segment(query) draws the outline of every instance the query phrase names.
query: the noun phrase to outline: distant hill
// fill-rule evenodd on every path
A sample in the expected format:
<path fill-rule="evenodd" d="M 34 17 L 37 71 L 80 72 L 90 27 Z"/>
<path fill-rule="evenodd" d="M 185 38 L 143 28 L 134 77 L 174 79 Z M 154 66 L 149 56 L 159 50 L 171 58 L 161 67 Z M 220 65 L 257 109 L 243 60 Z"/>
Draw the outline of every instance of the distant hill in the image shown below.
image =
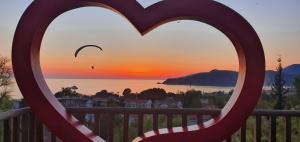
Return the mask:
<path fill-rule="evenodd" d="M 268 86 L 272 85 L 274 78 L 276 74 L 276 72 L 274 71 L 268 70 L 270 71 L 266 71 L 265 77 L 265 81 L 264 85 L 267 86 Z M 286 82 L 287 87 L 288 86 L 292 86 L 293 84 L 294 79 L 299 75 L 293 74 L 289 74 L 283 73 L 283 77 Z"/>
<path fill-rule="evenodd" d="M 295 64 L 291 65 L 285 68 L 283 71 L 285 74 L 294 75 L 300 75 L 300 64 Z"/>
<path fill-rule="evenodd" d="M 234 71 L 218 70 L 212 70 L 212 71 L 204 73 L 199 73 L 178 78 L 174 78 L 168 79 L 163 82 L 163 84 L 172 85 L 190 85 L 209 86 L 235 86 L 236 80 L 237 82 L 238 73 Z"/>
<path fill-rule="evenodd" d="M 206 86 L 219 86 L 230 87 L 235 86 L 238 76 L 238 72 L 234 71 L 222 70 L 218 70 L 216 69 L 209 72 L 199 73 L 186 76 L 177 78 L 170 78 L 164 81 L 163 84 L 170 85 L 187 85 Z M 286 82 L 286 85 L 291 86 L 293 83 L 294 78 L 299 75 L 300 75 L 300 70 L 298 70 L 300 66 L 296 65 L 292 65 L 285 68 L 284 69 L 284 73 L 283 75 Z M 269 71 L 266 71 L 265 80 L 265 85 L 268 86 L 272 85 L 273 80 L 275 75 L 276 75 L 276 72 L 271 70 L 267 70 Z"/>

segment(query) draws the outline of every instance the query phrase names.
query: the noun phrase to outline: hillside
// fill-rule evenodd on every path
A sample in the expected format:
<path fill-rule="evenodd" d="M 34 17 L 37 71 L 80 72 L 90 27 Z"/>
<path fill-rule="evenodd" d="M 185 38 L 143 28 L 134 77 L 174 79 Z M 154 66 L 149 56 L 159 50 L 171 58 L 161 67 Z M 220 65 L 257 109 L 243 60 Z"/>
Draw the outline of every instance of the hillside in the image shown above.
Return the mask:
<path fill-rule="evenodd" d="M 235 84 L 237 80 L 238 73 L 233 71 L 219 70 L 212 70 L 212 71 L 204 73 L 199 73 L 183 77 L 178 78 L 174 78 L 168 79 L 167 80 L 163 82 L 163 84 L 172 85 L 190 85 L 209 86 L 235 86 Z"/>
<path fill-rule="evenodd" d="M 219 86 L 230 87 L 235 86 L 238 76 L 238 72 L 234 71 L 222 70 L 216 70 L 216 69 L 209 72 L 199 73 L 186 76 L 177 78 L 172 78 L 166 79 L 163 83 L 163 84 L 170 85 L 186 85 L 205 86 Z M 300 67 L 299 63 L 298 65 L 295 64 L 284 68 L 284 73 L 283 75 L 286 82 L 286 85 L 291 86 L 293 83 L 294 78 L 300 75 Z M 276 73 L 275 71 L 269 70 L 267 72 L 266 70 L 265 81 L 265 85 L 268 86 L 272 85 L 273 79 Z"/>
<path fill-rule="evenodd" d="M 300 64 L 295 64 L 291 65 L 285 68 L 283 71 L 285 74 L 294 75 L 300 75 Z"/>

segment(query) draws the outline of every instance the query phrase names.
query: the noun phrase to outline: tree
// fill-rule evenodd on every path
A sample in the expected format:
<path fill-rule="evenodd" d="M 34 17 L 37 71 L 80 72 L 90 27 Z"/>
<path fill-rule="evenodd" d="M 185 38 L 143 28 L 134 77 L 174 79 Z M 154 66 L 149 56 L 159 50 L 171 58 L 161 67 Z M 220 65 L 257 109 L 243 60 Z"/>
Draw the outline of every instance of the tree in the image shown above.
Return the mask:
<path fill-rule="evenodd" d="M 8 88 L 12 83 L 11 79 L 12 77 L 12 70 L 7 64 L 9 63 L 9 59 L 4 57 L 0 57 L 0 109 L 2 110 L 6 110 L 11 108 L 12 104 L 11 99 L 9 95 L 10 92 Z"/>
<path fill-rule="evenodd" d="M 65 87 L 67 88 L 63 87 L 60 92 L 55 93 L 55 96 L 59 98 L 66 97 L 79 97 L 83 96 L 83 95 L 77 92 L 78 88 L 77 86 L 73 86 L 71 87 Z"/>
<path fill-rule="evenodd" d="M 201 99 L 202 93 L 201 91 L 191 90 L 188 91 L 184 94 L 183 105 L 184 108 L 198 108 L 202 107 Z"/>
<path fill-rule="evenodd" d="M 286 108 L 286 94 L 288 93 L 288 89 L 286 88 L 285 87 L 285 83 L 286 83 L 284 79 L 283 78 L 283 74 L 282 72 L 283 70 L 281 62 L 282 61 L 280 57 L 278 60 L 278 63 L 277 72 L 274 78 L 274 81 L 272 85 L 272 95 L 275 97 L 276 101 L 274 108 L 277 109 L 281 110 Z"/>
<path fill-rule="evenodd" d="M 289 95 L 287 98 L 287 99 L 288 105 L 287 103 L 288 109 L 293 110 L 299 110 L 300 108 L 300 76 L 299 76 L 295 78 L 293 83 L 294 87 L 295 94 L 293 95 Z"/>
<path fill-rule="evenodd" d="M 127 89 L 124 89 L 123 93 L 122 93 L 125 99 L 126 98 L 136 98 L 136 95 L 133 94 L 131 89 L 129 88 L 125 88 Z"/>
<path fill-rule="evenodd" d="M 163 99 L 167 97 L 167 94 L 165 90 L 160 88 L 151 88 L 153 89 L 148 89 L 141 92 L 140 93 L 138 96 L 139 99 L 145 99 L 154 101 L 155 100 L 159 100 Z"/>
<path fill-rule="evenodd" d="M 294 82 L 294 86 L 296 94 L 299 100 L 300 98 L 300 76 L 296 77 L 298 78 L 295 78 Z"/>
<path fill-rule="evenodd" d="M 119 97 L 118 94 L 115 94 L 111 92 L 108 92 L 107 90 L 103 90 L 101 91 L 96 93 L 95 96 L 92 97 L 101 98 L 118 98 Z"/>

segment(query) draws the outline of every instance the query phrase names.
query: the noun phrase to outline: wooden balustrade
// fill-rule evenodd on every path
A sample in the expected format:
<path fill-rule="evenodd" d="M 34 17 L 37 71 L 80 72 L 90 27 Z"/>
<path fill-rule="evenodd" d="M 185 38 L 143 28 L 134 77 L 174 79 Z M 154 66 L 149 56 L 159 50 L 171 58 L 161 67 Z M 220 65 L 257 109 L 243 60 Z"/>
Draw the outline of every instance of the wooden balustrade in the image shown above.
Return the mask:
<path fill-rule="evenodd" d="M 90 128 L 97 134 L 109 142 L 120 141 L 127 142 L 135 138 L 129 135 L 130 129 L 135 130 L 135 136 L 142 135 L 145 133 L 145 123 L 147 123 L 146 119 L 151 118 L 151 129 L 156 130 L 165 127 L 170 128 L 174 127 L 174 122 L 179 122 L 181 126 L 185 127 L 191 124 L 200 124 L 210 118 L 219 114 L 220 110 L 183 109 L 142 109 L 120 108 L 67 108 L 68 112 L 74 115 L 83 123 Z M 56 136 L 47 131 L 44 127 L 31 113 L 29 109 L 21 109 L 2 113 L 0 113 L 0 122 L 1 126 L 0 135 L 0 142 L 61 142 L 56 137 Z M 293 142 L 292 132 L 293 134 L 292 125 L 293 120 L 300 120 L 300 111 L 288 111 L 266 110 L 256 110 L 250 118 L 255 120 L 253 136 L 254 136 L 253 142 L 263 142 L 263 129 L 266 129 L 262 122 L 268 121 L 267 128 L 269 131 L 268 141 L 273 142 L 279 141 L 277 138 L 277 132 L 278 126 L 276 125 L 279 119 L 284 122 L 284 142 Z M 247 123 L 245 123 L 238 133 L 239 141 L 244 142 L 248 141 L 247 136 L 249 132 Z M 229 137 L 224 141 L 229 142 L 233 141 L 233 137 Z M 119 135 L 120 139 L 116 139 L 115 135 Z M 115 126 L 119 125 L 122 129 Z M 163 122 L 166 124 L 159 124 Z"/>
<path fill-rule="evenodd" d="M 43 132 L 43 128 L 42 124 L 37 121 L 28 108 L 24 108 L 26 109 L 13 110 L 8 112 L 0 113 L 0 121 L 2 126 L 3 126 L 0 131 L 1 142 L 43 142 L 44 137 Z M 36 124 L 40 124 L 39 126 Z"/>

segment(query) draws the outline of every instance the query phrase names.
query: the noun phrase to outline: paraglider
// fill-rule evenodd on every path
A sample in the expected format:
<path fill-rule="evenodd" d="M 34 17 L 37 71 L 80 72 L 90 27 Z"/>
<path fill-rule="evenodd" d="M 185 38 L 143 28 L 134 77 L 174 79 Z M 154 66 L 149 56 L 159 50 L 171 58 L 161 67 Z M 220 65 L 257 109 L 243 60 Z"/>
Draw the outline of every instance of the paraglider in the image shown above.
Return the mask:
<path fill-rule="evenodd" d="M 101 50 L 102 51 L 103 51 L 101 47 L 96 45 L 87 45 L 83 46 L 77 49 L 75 53 L 75 57 L 76 59 L 80 51 L 84 49 L 84 48 L 91 47 L 97 48 Z"/>
<path fill-rule="evenodd" d="M 77 49 L 75 53 L 75 57 L 76 59 L 80 51 L 84 49 L 84 48 L 91 47 L 97 48 L 101 50 L 102 51 L 103 51 L 101 47 L 96 45 L 87 45 L 83 46 Z M 95 68 L 95 66 L 91 66 L 91 69 L 94 70 Z"/>

